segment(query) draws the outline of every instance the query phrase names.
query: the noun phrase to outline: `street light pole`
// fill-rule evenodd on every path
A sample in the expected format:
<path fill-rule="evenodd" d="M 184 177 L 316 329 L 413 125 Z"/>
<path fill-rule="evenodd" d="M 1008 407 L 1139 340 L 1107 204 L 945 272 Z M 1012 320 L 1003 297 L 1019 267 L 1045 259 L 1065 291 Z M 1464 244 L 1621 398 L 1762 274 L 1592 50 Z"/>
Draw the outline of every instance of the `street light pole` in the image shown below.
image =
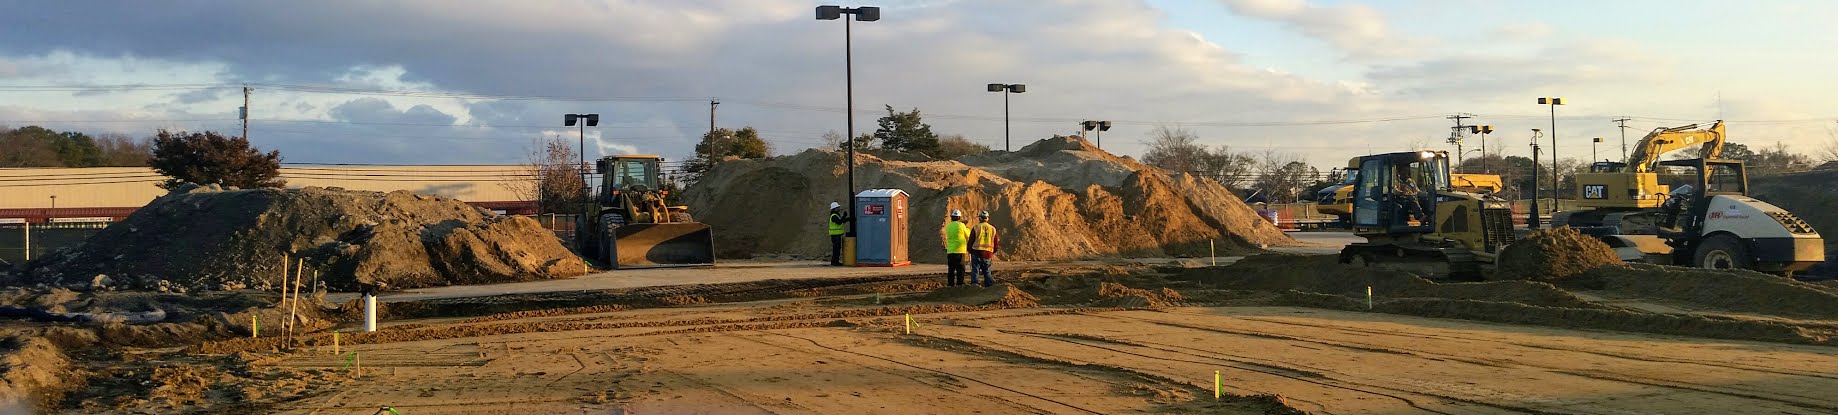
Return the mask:
<path fill-rule="evenodd" d="M 866 22 L 878 21 L 880 16 L 880 7 L 862 7 L 848 8 L 827 5 L 815 7 L 816 20 L 840 20 L 844 14 L 853 15 L 854 19 L 845 19 L 845 54 L 846 128 L 848 136 L 845 135 L 847 164 L 846 172 L 848 205 L 850 209 L 848 229 L 845 234 L 852 237 L 856 235 L 855 217 L 856 213 L 854 172 L 855 158 L 855 141 L 853 125 L 852 56 L 852 29 L 851 20 L 858 20 Z"/>
<path fill-rule="evenodd" d="M 1531 148 L 1533 165 L 1532 168 L 1532 178 L 1531 182 L 1533 186 L 1530 210 L 1526 223 L 1528 228 L 1535 229 L 1540 227 L 1539 210 L 1539 176 L 1538 172 L 1540 151 L 1538 140 L 1542 135 L 1540 129 L 1532 129 Z"/>
<path fill-rule="evenodd" d="M 1012 151 L 1010 137 L 1010 112 L 1009 95 L 1012 93 L 1022 93 L 1026 92 L 1026 86 L 1022 84 L 1012 84 L 992 83 L 987 85 L 987 92 L 1001 92 L 1004 97 L 1004 125 L 1005 129 L 1004 146 L 1004 151 Z"/>
<path fill-rule="evenodd" d="M 582 193 L 584 197 L 581 215 L 585 215 L 589 213 L 588 205 L 592 203 L 593 199 L 591 193 L 592 186 L 589 182 L 589 174 L 585 160 L 585 151 L 584 130 L 586 126 L 598 126 L 599 114 L 565 114 L 564 126 L 578 126 L 579 153 L 580 163 L 577 167 L 580 171 L 583 188 Z"/>
<path fill-rule="evenodd" d="M 1095 121 L 1087 120 L 1080 123 L 1083 132 L 1097 131 L 1098 133 L 1096 144 L 1097 147 L 1101 148 L 1101 140 L 1102 132 L 1111 128 L 1111 121 Z"/>
<path fill-rule="evenodd" d="M 1552 165 L 1553 171 L 1551 180 L 1553 189 L 1553 211 L 1561 210 L 1558 194 L 1560 190 L 1559 181 L 1562 175 L 1558 168 L 1558 163 L 1559 157 L 1556 149 L 1557 135 L 1555 125 L 1555 107 L 1559 105 L 1564 105 L 1562 97 L 1549 97 L 1547 98 L 1539 98 L 1537 102 L 1544 105 L 1548 105 L 1550 109 L 1550 118 L 1551 144 L 1553 154 L 1552 161 Z"/>

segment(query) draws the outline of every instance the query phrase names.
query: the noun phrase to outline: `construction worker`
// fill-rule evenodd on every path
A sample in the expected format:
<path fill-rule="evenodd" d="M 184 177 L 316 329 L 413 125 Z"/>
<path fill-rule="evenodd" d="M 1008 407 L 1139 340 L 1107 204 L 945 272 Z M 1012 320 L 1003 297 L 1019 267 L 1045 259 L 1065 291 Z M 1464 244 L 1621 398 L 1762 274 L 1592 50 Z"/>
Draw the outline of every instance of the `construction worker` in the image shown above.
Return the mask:
<path fill-rule="evenodd" d="M 965 270 L 964 262 L 967 254 L 967 243 L 970 231 L 969 227 L 962 222 L 962 214 L 960 210 L 952 209 L 950 213 L 950 221 L 946 223 L 941 231 L 941 236 L 947 256 L 947 286 L 954 286 L 964 284 Z"/>
<path fill-rule="evenodd" d="M 845 225 L 849 219 L 849 212 L 845 210 L 839 202 L 832 201 L 830 208 L 827 224 L 827 229 L 832 246 L 830 260 L 830 266 L 840 266 L 844 265 L 841 257 L 846 229 Z"/>
<path fill-rule="evenodd" d="M 989 222 L 989 211 L 980 211 L 978 217 L 979 223 L 971 230 L 968 249 L 971 262 L 969 278 L 971 284 L 976 284 L 980 274 L 981 278 L 981 285 L 988 288 L 994 283 L 990 273 L 993 256 L 997 249 L 999 241 L 995 228 Z"/>

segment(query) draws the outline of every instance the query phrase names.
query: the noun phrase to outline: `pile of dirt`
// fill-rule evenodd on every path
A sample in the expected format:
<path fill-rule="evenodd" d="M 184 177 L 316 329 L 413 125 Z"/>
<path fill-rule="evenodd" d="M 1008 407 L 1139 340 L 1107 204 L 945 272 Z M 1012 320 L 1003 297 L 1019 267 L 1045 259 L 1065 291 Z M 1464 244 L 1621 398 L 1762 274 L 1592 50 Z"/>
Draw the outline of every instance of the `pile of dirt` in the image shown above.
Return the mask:
<path fill-rule="evenodd" d="M 1036 297 L 1010 284 L 1004 284 L 999 287 L 984 287 L 977 285 L 965 285 L 940 287 L 917 297 L 920 301 L 942 302 L 981 306 L 990 305 L 1002 308 L 1024 308 L 1037 307 L 1041 304 Z"/>
<path fill-rule="evenodd" d="M 1500 279 L 1553 281 L 1571 278 L 1596 268 L 1608 265 L 1618 265 L 1622 262 L 1610 246 L 1566 226 L 1552 229 L 1534 231 L 1526 237 L 1507 246 L 1500 255 L 1494 277 Z"/>
<path fill-rule="evenodd" d="M 1207 256 L 1210 244 L 1220 256 L 1253 252 L 1262 246 L 1294 243 L 1217 182 L 1185 174 L 1174 174 L 1105 152 L 1078 138 L 1062 137 L 1035 142 L 1017 152 L 991 152 L 949 161 L 914 162 L 885 160 L 861 154 L 856 169 L 857 189 L 894 188 L 909 192 L 909 254 L 917 262 L 943 262 L 939 231 L 952 208 L 972 216 L 987 209 L 1002 238 L 1001 255 L 1006 260 L 1055 260 L 1101 257 L 1134 257 Z M 824 225 L 828 203 L 835 200 L 847 206 L 844 155 L 831 150 L 814 149 L 790 156 L 720 163 L 684 192 L 684 200 L 698 219 L 714 227 L 719 257 L 744 258 L 756 255 L 788 255 L 807 258 L 824 257 L 829 248 Z"/>
<path fill-rule="evenodd" d="M 284 258 L 304 259 L 308 274 L 333 290 L 357 290 L 362 283 L 389 289 L 534 280 L 579 275 L 586 266 L 550 232 L 529 218 L 493 214 L 456 200 L 420 195 L 404 191 L 385 193 L 326 188 L 225 190 L 220 188 L 187 186 L 162 196 L 78 246 L 28 263 L 26 271 L 4 282 L 16 285 L 41 283 L 83 289 L 233 290 L 238 288 L 279 289 L 283 267 L 297 268 L 298 264 L 283 264 Z"/>
<path fill-rule="evenodd" d="M 1338 263 L 1337 255 L 1309 255 L 1265 254 L 1245 258 L 1225 267 L 1183 270 L 1171 278 L 1199 282 L 1213 287 L 1235 290 L 1318 293 L 1364 300 L 1369 291 L 1376 298 L 1439 298 L 1518 303 L 1552 307 L 1593 308 L 1601 307 L 1549 283 L 1533 281 L 1508 281 L 1437 283 L 1406 272 L 1365 268 Z"/>
<path fill-rule="evenodd" d="M 1683 304 L 1692 307 L 1739 313 L 1753 313 L 1794 318 L 1838 320 L 1838 289 L 1746 270 L 1724 271 L 1630 263 L 1630 267 L 1601 267 L 1578 278 L 1577 282 L 1589 288 L 1615 293 L 1622 297 L 1639 298 Z"/>
<path fill-rule="evenodd" d="M 1771 203 L 1788 211 L 1805 221 L 1825 237 L 1826 259 L 1824 263 L 1798 273 L 1803 276 L 1838 277 L 1838 171 L 1822 165 L 1820 171 L 1750 176 L 1749 181 L 1749 194 L 1757 199 Z"/>
<path fill-rule="evenodd" d="M 70 370 L 71 362 L 64 352 L 51 341 L 37 337 L 14 334 L 0 342 L 0 413 L 46 413 L 45 408 L 52 408 L 74 382 L 80 380 L 81 375 Z"/>
<path fill-rule="evenodd" d="M 1178 292 L 1166 287 L 1156 291 L 1129 287 L 1121 284 L 1106 282 L 1102 282 L 1096 288 L 1095 295 L 1098 299 L 1091 305 L 1103 307 L 1145 308 L 1157 308 L 1177 306 L 1184 301 L 1183 296 Z"/>

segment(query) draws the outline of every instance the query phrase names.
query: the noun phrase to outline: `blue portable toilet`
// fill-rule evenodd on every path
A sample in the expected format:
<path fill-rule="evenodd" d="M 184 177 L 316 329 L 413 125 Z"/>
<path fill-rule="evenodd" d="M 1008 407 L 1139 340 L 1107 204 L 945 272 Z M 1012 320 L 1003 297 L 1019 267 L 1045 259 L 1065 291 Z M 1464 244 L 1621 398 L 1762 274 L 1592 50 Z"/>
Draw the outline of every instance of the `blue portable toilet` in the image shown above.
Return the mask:
<path fill-rule="evenodd" d="M 908 253 L 909 225 L 908 194 L 900 189 L 870 189 L 857 193 L 855 202 L 859 210 L 855 215 L 856 234 L 855 265 L 860 266 L 879 266 L 884 267 L 905 266 L 911 264 Z"/>

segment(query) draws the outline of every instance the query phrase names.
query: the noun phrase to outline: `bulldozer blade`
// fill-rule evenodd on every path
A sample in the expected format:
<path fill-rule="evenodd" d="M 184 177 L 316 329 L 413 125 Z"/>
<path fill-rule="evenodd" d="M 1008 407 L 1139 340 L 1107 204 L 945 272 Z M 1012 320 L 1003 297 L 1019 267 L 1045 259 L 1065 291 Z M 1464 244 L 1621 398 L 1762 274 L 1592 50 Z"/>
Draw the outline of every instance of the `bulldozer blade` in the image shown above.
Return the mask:
<path fill-rule="evenodd" d="M 711 226 L 700 223 L 656 223 L 652 224 L 631 224 L 614 228 L 611 252 L 615 269 L 667 266 L 708 266 L 714 264 L 714 250 Z"/>

